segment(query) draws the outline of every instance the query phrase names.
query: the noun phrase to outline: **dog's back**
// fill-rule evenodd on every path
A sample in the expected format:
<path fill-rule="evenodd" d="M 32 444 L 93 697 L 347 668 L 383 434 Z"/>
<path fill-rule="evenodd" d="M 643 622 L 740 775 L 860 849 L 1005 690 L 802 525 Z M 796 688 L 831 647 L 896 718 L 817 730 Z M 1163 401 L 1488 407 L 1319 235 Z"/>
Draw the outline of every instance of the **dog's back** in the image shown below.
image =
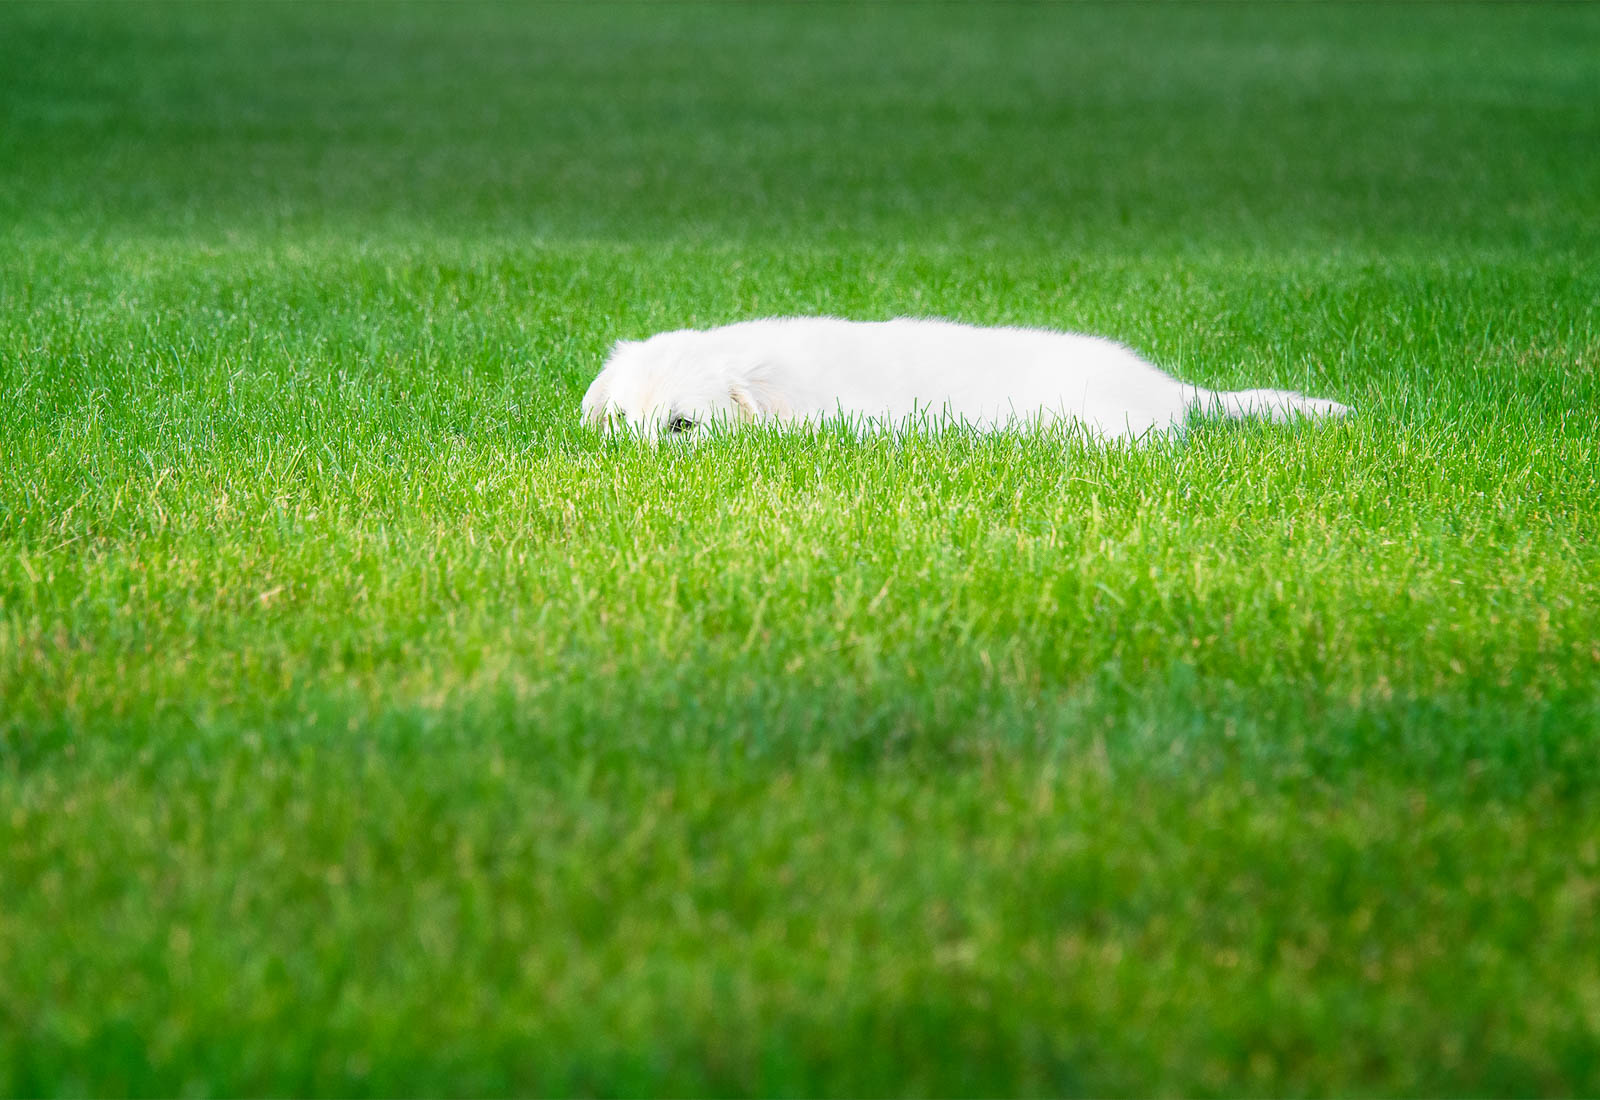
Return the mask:
<path fill-rule="evenodd" d="M 1183 413 L 1201 392 L 1166 375 L 1120 344 L 1095 336 L 1018 328 L 981 328 L 944 320 L 898 319 L 882 322 L 853 322 L 829 318 L 793 318 L 742 322 L 702 334 L 727 350 L 760 362 L 764 377 L 784 379 L 790 408 L 798 416 L 813 418 L 843 412 L 896 422 L 919 416 L 947 417 L 983 428 L 1029 420 L 1079 419 L 1100 435 L 1138 435 Z"/>

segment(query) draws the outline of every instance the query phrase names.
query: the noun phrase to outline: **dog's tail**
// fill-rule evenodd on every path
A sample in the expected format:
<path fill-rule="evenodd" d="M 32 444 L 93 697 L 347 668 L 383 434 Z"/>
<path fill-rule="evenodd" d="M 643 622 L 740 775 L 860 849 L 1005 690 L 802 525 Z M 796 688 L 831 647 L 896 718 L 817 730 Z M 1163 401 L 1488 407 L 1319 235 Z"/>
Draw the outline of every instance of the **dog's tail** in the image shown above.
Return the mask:
<path fill-rule="evenodd" d="M 1192 409 L 1203 416 L 1222 416 L 1233 419 L 1264 418 L 1276 422 L 1287 422 L 1302 418 L 1341 417 L 1352 412 L 1350 407 L 1328 399 L 1309 397 L 1293 391 L 1270 389 L 1256 389 L 1236 391 L 1216 391 L 1197 389 Z"/>

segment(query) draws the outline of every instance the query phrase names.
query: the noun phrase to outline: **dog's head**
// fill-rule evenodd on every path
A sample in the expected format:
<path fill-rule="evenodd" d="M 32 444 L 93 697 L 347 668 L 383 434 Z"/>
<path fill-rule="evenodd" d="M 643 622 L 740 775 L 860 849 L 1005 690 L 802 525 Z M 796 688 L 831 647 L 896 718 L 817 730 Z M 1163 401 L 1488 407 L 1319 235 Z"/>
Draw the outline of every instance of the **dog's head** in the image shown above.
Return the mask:
<path fill-rule="evenodd" d="M 582 399 L 583 421 L 607 434 L 632 434 L 652 441 L 668 438 L 693 438 L 716 426 L 733 426 L 784 414 L 785 407 L 771 386 L 764 383 L 760 366 L 719 347 L 706 333 L 686 330 L 659 334 L 643 341 L 619 341 Z"/>

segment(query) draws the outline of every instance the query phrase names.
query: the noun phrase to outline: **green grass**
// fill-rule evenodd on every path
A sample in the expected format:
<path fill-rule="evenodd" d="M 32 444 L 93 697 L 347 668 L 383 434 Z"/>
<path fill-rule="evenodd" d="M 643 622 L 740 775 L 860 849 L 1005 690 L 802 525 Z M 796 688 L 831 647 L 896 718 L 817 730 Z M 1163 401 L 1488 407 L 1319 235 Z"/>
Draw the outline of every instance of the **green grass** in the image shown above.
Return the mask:
<path fill-rule="evenodd" d="M 0 25 L 0 1093 L 1595 1094 L 1600 1078 L 1600 8 L 1528 5 L 87 6 L 5 4 Z M 1203 423 L 1182 442 L 1129 450 L 1045 435 L 879 439 L 751 433 L 685 449 L 604 444 L 576 426 L 576 400 L 614 338 L 760 315 L 815 312 L 1038 324 L 1110 334 L 1208 386 L 1292 386 L 1355 405 L 1353 420 L 1301 428 Z"/>

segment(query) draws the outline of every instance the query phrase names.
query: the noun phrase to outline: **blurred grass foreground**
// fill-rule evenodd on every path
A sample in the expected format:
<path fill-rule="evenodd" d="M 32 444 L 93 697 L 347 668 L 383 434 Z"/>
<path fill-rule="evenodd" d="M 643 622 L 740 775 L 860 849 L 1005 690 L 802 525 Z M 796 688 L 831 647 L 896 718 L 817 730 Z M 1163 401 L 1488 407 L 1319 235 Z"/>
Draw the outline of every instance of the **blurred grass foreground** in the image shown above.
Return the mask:
<path fill-rule="evenodd" d="M 7 1094 L 1543 1094 L 1600 1094 L 1600 105 L 1600 7 L 1550 4 L 599 4 L 3 4 L 0 20 L 0 1091 Z M 1207 386 L 1290 386 L 1353 404 L 1354 418 L 1330 425 L 1200 424 L 1181 442 L 1126 449 L 1051 434 L 870 439 L 757 431 L 690 449 L 604 444 L 576 425 L 576 401 L 615 338 L 794 312 L 942 317 L 1100 332 Z"/>

